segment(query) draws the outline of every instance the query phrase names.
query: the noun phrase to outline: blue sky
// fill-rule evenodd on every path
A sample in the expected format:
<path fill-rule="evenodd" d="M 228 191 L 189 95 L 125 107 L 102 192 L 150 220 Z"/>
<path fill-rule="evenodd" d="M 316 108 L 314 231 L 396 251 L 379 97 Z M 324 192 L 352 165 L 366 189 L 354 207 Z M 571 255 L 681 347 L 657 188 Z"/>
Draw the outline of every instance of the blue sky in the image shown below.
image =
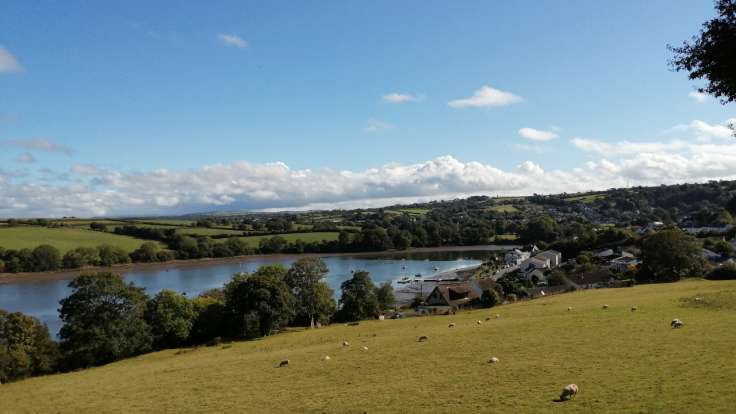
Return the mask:
<path fill-rule="evenodd" d="M 0 7 L 0 216 L 154 214 L 185 212 L 190 210 L 345 207 L 466 195 L 574 191 L 632 184 L 654 184 L 736 177 L 736 150 L 723 125 L 736 115 L 735 106 L 723 106 L 711 98 L 692 94 L 697 84 L 667 68 L 668 44 L 677 44 L 695 34 L 702 23 L 714 14 L 712 1 L 564 1 L 472 2 L 420 1 L 198 2 L 130 1 L 104 4 L 90 1 L 10 1 Z"/>

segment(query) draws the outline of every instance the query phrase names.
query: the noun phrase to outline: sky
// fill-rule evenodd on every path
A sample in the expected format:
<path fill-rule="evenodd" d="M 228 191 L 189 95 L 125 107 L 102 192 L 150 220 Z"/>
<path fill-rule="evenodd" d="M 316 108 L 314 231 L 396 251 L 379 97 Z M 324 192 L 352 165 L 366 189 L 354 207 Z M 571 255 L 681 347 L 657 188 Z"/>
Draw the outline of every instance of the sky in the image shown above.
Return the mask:
<path fill-rule="evenodd" d="M 369 207 L 482 194 L 493 196 L 586 191 L 629 186 L 736 179 L 736 141 L 727 126 L 736 116 L 736 104 L 725 105 L 695 90 L 702 84 L 668 67 L 668 44 L 676 45 L 696 34 L 701 24 L 715 14 L 711 0 L 529 1 L 221 1 L 215 2 L 127 1 L 123 2 L 6 0 L 0 3 L 0 217 L 27 217 L 165 215 L 210 211 L 309 209 Z"/>

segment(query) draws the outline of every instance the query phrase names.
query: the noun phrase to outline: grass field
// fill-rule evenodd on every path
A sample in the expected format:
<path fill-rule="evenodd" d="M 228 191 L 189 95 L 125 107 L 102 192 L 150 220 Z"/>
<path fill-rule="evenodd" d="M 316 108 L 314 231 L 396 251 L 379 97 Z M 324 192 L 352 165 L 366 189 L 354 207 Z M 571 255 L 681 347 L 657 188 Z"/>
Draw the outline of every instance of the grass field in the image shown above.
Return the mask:
<path fill-rule="evenodd" d="M 34 248 L 43 244 L 49 244 L 57 248 L 63 254 L 67 251 L 79 247 L 93 247 L 102 244 L 109 244 L 121 247 L 130 252 L 140 247 L 145 240 L 124 236 L 72 227 L 68 228 L 51 228 L 32 226 L 21 226 L 0 229 L 0 247 L 11 249 Z"/>
<path fill-rule="evenodd" d="M 736 282 L 710 282 L 699 280 L 672 284 L 578 292 L 484 310 L 463 312 L 456 315 L 364 322 L 357 326 L 338 325 L 318 330 L 291 332 L 260 340 L 192 349 L 168 350 L 80 372 L 43 377 L 0 386 L 0 411 L 11 413 L 38 412 L 72 413 L 87 412 L 130 412 L 371 413 L 731 413 L 736 405 L 736 354 Z M 567 383 L 576 383 L 581 390 L 575 399 L 562 403 L 553 401 Z M 668 323 L 676 316 L 686 322 L 683 329 L 672 329 Z M 475 321 L 497 313 L 502 317 L 477 325 Z M 280 360 L 289 358 L 290 368 L 277 368 Z M 429 335 L 429 342 L 416 342 L 419 335 Z M 486 363 L 493 355 L 501 360 L 495 364 Z M 351 347 L 341 347 L 342 340 L 350 341 Z M 629 311 L 636 304 L 639 311 Z"/>
<path fill-rule="evenodd" d="M 566 198 L 565 201 L 571 202 L 575 202 L 590 203 L 607 198 L 607 194 L 589 194 L 587 195 L 577 196 Z"/>
<path fill-rule="evenodd" d="M 239 238 L 246 241 L 251 247 L 257 247 L 261 239 L 277 236 L 283 237 L 288 242 L 294 242 L 299 239 L 305 242 L 317 242 L 325 240 L 329 241 L 333 240 L 337 240 L 339 236 L 339 232 L 310 232 L 308 233 L 290 233 L 286 234 L 264 235 L 239 237 Z"/>
<path fill-rule="evenodd" d="M 486 208 L 487 211 L 490 211 L 500 213 L 515 213 L 520 211 L 519 209 L 514 206 L 510 204 L 502 204 L 500 205 L 496 205 Z"/>

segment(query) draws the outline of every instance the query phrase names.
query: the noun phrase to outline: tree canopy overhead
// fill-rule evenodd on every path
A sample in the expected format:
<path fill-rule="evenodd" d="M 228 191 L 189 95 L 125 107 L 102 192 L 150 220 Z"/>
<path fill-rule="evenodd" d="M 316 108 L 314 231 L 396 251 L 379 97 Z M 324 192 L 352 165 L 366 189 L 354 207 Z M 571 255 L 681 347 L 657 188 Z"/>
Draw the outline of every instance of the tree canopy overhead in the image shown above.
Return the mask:
<path fill-rule="evenodd" d="M 736 0 L 716 0 L 716 8 L 718 16 L 704 23 L 699 35 L 693 37 L 690 43 L 686 41 L 679 47 L 669 47 L 676 54 L 670 63 L 676 71 L 688 71 L 690 80 L 703 79 L 708 82 L 706 86 L 698 88 L 699 92 L 709 94 L 721 99 L 722 104 L 736 101 Z"/>

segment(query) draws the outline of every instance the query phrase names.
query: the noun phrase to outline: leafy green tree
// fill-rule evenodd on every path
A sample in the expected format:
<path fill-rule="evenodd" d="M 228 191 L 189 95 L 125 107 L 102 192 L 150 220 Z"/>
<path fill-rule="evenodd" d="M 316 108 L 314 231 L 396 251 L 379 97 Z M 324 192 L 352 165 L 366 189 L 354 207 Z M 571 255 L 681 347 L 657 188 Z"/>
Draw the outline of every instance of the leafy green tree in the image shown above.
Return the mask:
<path fill-rule="evenodd" d="M 115 264 L 122 264 L 130 262 L 130 258 L 127 252 L 123 249 L 117 246 L 107 244 L 103 244 L 98 247 L 99 255 L 99 264 L 102 266 L 111 266 Z"/>
<path fill-rule="evenodd" d="M 332 290 L 324 281 L 329 270 L 324 261 L 318 258 L 302 258 L 292 264 L 284 280 L 289 287 L 295 299 L 295 322 L 300 325 L 314 326 L 315 321 L 327 322 L 334 312 L 336 307 Z"/>
<path fill-rule="evenodd" d="M 376 288 L 375 293 L 379 308 L 380 310 L 388 309 L 394 306 L 396 300 L 395 299 L 394 290 L 391 282 L 383 282 L 380 286 Z"/>
<path fill-rule="evenodd" d="M 195 298 L 192 302 L 193 307 L 196 314 L 190 334 L 190 339 L 196 343 L 203 343 L 218 337 L 227 336 L 227 331 L 228 315 L 223 298 L 216 297 L 203 294 Z"/>
<path fill-rule="evenodd" d="M 557 224 L 551 217 L 545 215 L 537 218 L 529 222 L 520 235 L 522 242 L 527 243 L 537 243 L 541 241 L 546 242 L 552 242 L 558 237 L 559 231 Z"/>
<path fill-rule="evenodd" d="M 677 229 L 666 229 L 647 236 L 642 240 L 641 252 L 642 264 L 636 276 L 638 282 L 672 282 L 688 276 L 698 276 L 702 274 L 704 263 L 701 253 L 701 248 L 697 240 Z"/>
<path fill-rule="evenodd" d="M 481 296 L 481 305 L 486 308 L 494 307 L 502 302 L 502 301 L 498 293 L 493 289 L 484 290 Z"/>
<path fill-rule="evenodd" d="M 147 322 L 151 329 L 155 346 L 162 348 L 168 348 L 180 346 L 186 342 L 189 337 L 195 318 L 197 315 L 191 301 L 183 295 L 167 289 L 164 289 L 148 301 L 145 316 Z"/>
<path fill-rule="evenodd" d="M 364 271 L 356 271 L 352 278 L 342 283 L 341 287 L 342 293 L 340 301 L 340 308 L 336 314 L 337 320 L 344 322 L 355 321 L 377 317 L 380 311 L 379 304 L 375 291 L 375 286 L 372 281 L 368 272 Z"/>
<path fill-rule="evenodd" d="M 82 274 L 69 284 L 73 294 L 61 300 L 60 317 L 64 324 L 60 331 L 60 346 L 66 368 L 71 369 L 104 364 L 149 351 L 152 344 L 151 330 L 144 318 L 147 298 L 142 288 L 124 282 L 121 276 L 109 273 Z"/>
<path fill-rule="evenodd" d="M 32 251 L 33 270 L 38 271 L 45 271 L 58 270 L 61 266 L 61 256 L 58 249 L 50 245 L 40 245 Z"/>
<path fill-rule="evenodd" d="M 676 71 L 686 70 L 691 80 L 704 79 L 708 82 L 697 90 L 702 93 L 707 93 L 720 98 L 723 104 L 736 101 L 736 0 L 717 0 L 715 5 L 719 16 L 704 23 L 699 35 L 693 38 L 691 43 L 685 42 L 679 47 L 669 47 L 676 54 L 671 63 Z"/>
<path fill-rule="evenodd" d="M 149 263 L 158 261 L 158 253 L 160 249 L 159 245 L 154 242 L 145 242 L 137 249 L 130 253 L 131 261 L 138 262 Z"/>
<path fill-rule="evenodd" d="M 100 259 L 98 248 L 93 247 L 79 247 L 66 253 L 62 259 L 62 266 L 68 269 L 81 268 L 87 266 L 99 265 Z"/>
<path fill-rule="evenodd" d="M 4 383 L 32 376 L 50 373 L 56 369 L 59 354 L 57 344 L 52 341 L 47 328 L 36 319 L 18 312 L 12 313 L 0 310 L 0 382 Z"/>
<path fill-rule="evenodd" d="M 730 243 L 724 240 L 720 240 L 715 242 L 711 249 L 714 252 L 726 257 L 734 255 L 734 249 Z"/>
<path fill-rule="evenodd" d="M 225 242 L 225 244 L 230 251 L 234 256 L 246 255 L 250 253 L 250 249 L 246 241 L 235 237 L 229 237 Z"/>
<path fill-rule="evenodd" d="M 262 272 L 260 270 L 252 274 L 237 274 L 225 287 L 225 306 L 231 318 L 231 334 L 236 337 L 253 338 L 259 336 L 267 336 L 274 330 L 286 324 L 293 315 L 293 298 L 288 286 L 281 277 L 277 277 L 273 275 L 274 266 Z"/>

